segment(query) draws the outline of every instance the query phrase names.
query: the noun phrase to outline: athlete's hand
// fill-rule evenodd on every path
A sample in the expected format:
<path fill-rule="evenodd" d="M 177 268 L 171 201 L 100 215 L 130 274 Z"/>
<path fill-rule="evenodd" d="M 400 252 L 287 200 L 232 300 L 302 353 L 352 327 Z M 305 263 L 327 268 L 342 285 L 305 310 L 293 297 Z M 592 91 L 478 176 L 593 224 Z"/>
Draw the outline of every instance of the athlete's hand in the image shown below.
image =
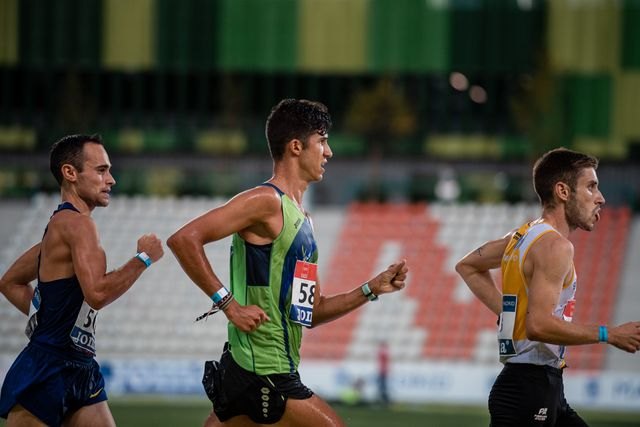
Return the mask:
<path fill-rule="evenodd" d="M 145 252 L 150 258 L 154 263 L 162 257 L 164 253 L 161 240 L 154 234 L 145 234 L 138 239 L 137 246 L 137 252 Z"/>
<path fill-rule="evenodd" d="M 640 350 L 640 322 L 636 321 L 634 322 L 630 322 L 614 327 L 608 328 L 608 343 L 622 350 L 632 353 Z"/>
<path fill-rule="evenodd" d="M 406 260 L 402 260 L 391 265 L 377 276 L 368 282 L 371 291 L 376 295 L 380 295 L 397 291 L 403 289 L 405 286 L 405 282 L 409 268 L 406 265 Z"/>
<path fill-rule="evenodd" d="M 240 330 L 246 333 L 252 332 L 264 323 L 270 320 L 266 313 L 257 305 L 243 306 L 233 299 L 228 307 L 224 308 L 224 312 L 230 322 Z"/>

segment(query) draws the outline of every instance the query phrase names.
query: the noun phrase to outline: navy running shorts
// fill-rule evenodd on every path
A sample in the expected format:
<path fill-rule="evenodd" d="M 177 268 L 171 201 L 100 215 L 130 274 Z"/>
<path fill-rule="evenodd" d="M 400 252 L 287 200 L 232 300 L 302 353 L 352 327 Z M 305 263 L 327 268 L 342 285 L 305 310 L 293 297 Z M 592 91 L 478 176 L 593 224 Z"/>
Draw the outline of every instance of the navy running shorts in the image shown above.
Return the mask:
<path fill-rule="evenodd" d="M 104 380 L 97 362 L 91 357 L 81 357 L 61 353 L 31 342 L 19 355 L 7 373 L 0 393 L 0 416 L 5 419 L 17 403 L 49 426 L 60 426 L 65 416 L 79 408 L 107 400 Z"/>

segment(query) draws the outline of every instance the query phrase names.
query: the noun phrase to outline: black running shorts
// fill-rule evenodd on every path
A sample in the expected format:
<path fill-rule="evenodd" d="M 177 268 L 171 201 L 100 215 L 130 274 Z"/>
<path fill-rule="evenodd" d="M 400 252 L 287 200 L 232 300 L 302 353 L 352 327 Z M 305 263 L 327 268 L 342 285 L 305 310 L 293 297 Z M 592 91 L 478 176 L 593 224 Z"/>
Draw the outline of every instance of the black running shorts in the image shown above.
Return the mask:
<path fill-rule="evenodd" d="M 298 373 L 276 374 L 261 376 L 242 368 L 234 360 L 226 346 L 220 361 L 206 361 L 203 379 L 203 385 L 208 396 L 213 404 L 213 408 L 219 420 L 223 422 L 235 416 L 246 415 L 255 423 L 266 424 L 272 424 L 278 422 L 284 413 L 287 399 L 309 399 L 314 393 L 302 383 Z"/>
<path fill-rule="evenodd" d="M 548 366 L 514 363 L 507 363 L 497 378 L 491 390 L 489 398 L 489 407 L 491 418 L 490 427 L 563 426 L 561 427 L 587 427 L 587 425 L 569 405 L 565 399 L 562 375 L 562 370 Z"/>

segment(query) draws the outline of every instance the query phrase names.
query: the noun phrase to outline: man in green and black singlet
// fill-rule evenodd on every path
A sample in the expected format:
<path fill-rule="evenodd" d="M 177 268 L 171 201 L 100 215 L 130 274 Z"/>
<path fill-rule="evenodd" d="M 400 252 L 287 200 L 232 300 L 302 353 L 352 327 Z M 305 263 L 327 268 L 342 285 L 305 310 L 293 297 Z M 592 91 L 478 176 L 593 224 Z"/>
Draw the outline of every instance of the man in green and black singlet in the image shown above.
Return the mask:
<path fill-rule="evenodd" d="M 344 424 L 330 406 L 302 384 L 298 371 L 303 326 L 312 327 L 335 319 L 387 293 L 403 289 L 408 271 L 404 261 L 397 262 L 367 282 L 341 294 L 330 296 L 322 295 L 316 269 L 318 254 L 311 223 L 302 205 L 303 196 L 309 184 L 322 179 L 325 165 L 332 156 L 328 141 L 331 118 L 325 105 L 307 100 L 284 99 L 272 109 L 266 124 L 266 135 L 273 162 L 273 176 L 266 182 L 237 195 L 224 204 L 191 221 L 171 236 L 167 243 L 187 274 L 213 301 L 215 308 L 223 311 L 228 319 L 228 342 L 220 362 L 207 362 L 203 382 L 208 395 L 213 403 L 213 411 L 206 422 L 207 426 L 247 426 L 279 423 L 290 426 L 340 426 Z M 224 238 L 233 235 L 230 288 L 226 288 L 214 272 L 204 252 L 204 245 Z"/>

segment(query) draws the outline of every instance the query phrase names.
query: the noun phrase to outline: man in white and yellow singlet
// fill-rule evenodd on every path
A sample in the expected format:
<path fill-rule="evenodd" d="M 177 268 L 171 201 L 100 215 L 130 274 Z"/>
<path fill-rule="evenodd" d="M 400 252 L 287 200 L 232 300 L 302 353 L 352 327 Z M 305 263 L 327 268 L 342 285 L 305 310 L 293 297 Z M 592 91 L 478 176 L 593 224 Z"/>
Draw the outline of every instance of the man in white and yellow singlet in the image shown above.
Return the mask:
<path fill-rule="evenodd" d="M 601 343 L 607 343 L 633 354 L 640 349 L 640 322 L 630 322 L 617 326 L 572 324 L 577 279 L 573 261 L 574 248 L 568 237 L 574 229 L 593 230 L 600 217 L 600 210 L 606 201 L 599 189 L 596 171 L 599 161 L 591 156 L 562 148 L 546 152 L 535 164 L 533 170 L 534 187 L 542 206 L 542 217 L 525 224 L 502 238 L 488 242 L 465 256 L 455 267 L 475 295 L 500 318 L 498 331 L 499 355 L 504 367 L 493 386 L 489 398 L 489 407 L 492 427 L 513 426 L 556 426 L 571 427 L 587 425 L 567 403 L 564 394 L 562 371 L 565 366 L 565 346 Z M 498 267 L 502 268 L 502 290 L 498 289 L 489 271 Z"/>

